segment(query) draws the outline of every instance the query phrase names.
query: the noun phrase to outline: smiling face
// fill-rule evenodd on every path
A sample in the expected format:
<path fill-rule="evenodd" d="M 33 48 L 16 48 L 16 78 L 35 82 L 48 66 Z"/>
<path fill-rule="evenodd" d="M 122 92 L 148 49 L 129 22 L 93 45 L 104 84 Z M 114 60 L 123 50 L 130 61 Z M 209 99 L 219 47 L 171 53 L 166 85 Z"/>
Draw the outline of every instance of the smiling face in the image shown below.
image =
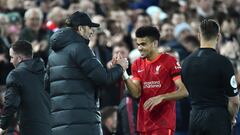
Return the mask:
<path fill-rule="evenodd" d="M 141 58 L 150 58 L 153 53 L 153 52 L 157 50 L 156 47 L 155 42 L 150 39 L 151 38 L 145 37 L 141 38 L 137 37 L 136 40 L 137 47 L 141 55 Z"/>

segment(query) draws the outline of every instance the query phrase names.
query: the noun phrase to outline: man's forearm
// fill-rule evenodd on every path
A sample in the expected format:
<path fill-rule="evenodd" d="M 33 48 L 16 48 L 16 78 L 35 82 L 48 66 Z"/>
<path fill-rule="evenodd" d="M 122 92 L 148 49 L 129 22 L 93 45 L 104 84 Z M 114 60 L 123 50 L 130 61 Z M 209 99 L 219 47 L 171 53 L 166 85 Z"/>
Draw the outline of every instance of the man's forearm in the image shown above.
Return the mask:
<path fill-rule="evenodd" d="M 141 94 L 140 91 L 141 91 L 139 87 L 131 80 L 133 79 L 128 78 L 130 79 L 124 80 L 128 90 L 133 97 L 138 98 L 139 98 Z"/>
<path fill-rule="evenodd" d="M 133 97 L 138 98 L 140 97 L 140 93 L 141 89 L 140 83 L 137 81 L 134 82 L 134 80 L 132 80 L 126 71 L 124 71 L 123 76 L 122 75 L 124 82 L 125 80 L 125 83 L 129 92 Z"/>
<path fill-rule="evenodd" d="M 236 103 L 229 101 L 228 108 L 228 110 L 230 114 L 232 120 L 234 120 L 237 116 L 237 114 L 239 110 L 239 103 Z"/>
<path fill-rule="evenodd" d="M 161 96 L 164 96 L 164 100 L 178 100 L 188 96 L 188 94 L 187 90 L 176 90 L 176 91 L 169 93 L 164 94 Z"/>
<path fill-rule="evenodd" d="M 175 83 L 177 87 L 177 90 L 172 92 L 161 95 L 164 97 L 164 100 L 177 100 L 188 96 L 189 95 L 187 90 L 186 89 L 185 85 L 184 85 L 180 79 L 178 80 L 176 80 Z"/>

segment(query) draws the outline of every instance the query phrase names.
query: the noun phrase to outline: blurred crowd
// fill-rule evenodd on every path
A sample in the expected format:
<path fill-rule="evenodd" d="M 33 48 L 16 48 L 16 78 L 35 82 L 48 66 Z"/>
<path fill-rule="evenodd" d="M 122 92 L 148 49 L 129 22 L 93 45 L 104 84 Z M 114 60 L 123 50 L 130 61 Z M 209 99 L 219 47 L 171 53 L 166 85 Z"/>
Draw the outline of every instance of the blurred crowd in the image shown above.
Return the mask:
<path fill-rule="evenodd" d="M 198 28 L 200 21 L 204 18 L 209 18 L 217 20 L 220 25 L 222 34 L 217 47 L 218 52 L 230 59 L 234 67 L 238 79 L 239 81 L 240 63 L 240 0 L 0 0 L 0 92 L 4 93 L 5 80 L 7 75 L 13 68 L 9 60 L 9 49 L 12 43 L 20 39 L 30 41 L 34 50 L 34 57 L 41 57 L 47 66 L 48 55 L 51 50 L 49 39 L 54 32 L 65 25 L 66 18 L 75 11 L 82 11 L 86 13 L 91 17 L 93 21 L 100 24 L 100 28 L 95 29 L 96 35 L 92 37 L 89 46 L 94 52 L 96 56 L 106 68 L 111 68 L 111 58 L 120 52 L 124 57 L 128 58 L 131 64 L 141 54 L 136 50 L 135 37 L 135 32 L 138 27 L 149 25 L 156 26 L 161 32 L 161 40 L 159 46 L 159 52 L 167 52 L 173 55 L 181 62 L 190 54 L 199 48 L 198 33 Z M 124 83 L 120 81 L 119 83 L 102 88 L 100 95 L 100 108 L 102 109 L 103 123 L 103 127 L 112 134 L 118 130 L 122 130 L 122 135 L 128 132 L 132 135 L 135 134 L 134 130 L 135 126 L 134 124 L 137 105 L 137 99 L 133 99 L 128 94 L 125 89 Z M 186 135 L 190 108 L 188 99 L 184 99 L 177 102 L 177 124 L 176 135 Z M 240 135 L 240 119 L 234 133 Z M 129 130 L 125 130 L 125 123 L 134 123 L 128 125 Z M 127 115 L 130 111 L 131 115 Z"/>

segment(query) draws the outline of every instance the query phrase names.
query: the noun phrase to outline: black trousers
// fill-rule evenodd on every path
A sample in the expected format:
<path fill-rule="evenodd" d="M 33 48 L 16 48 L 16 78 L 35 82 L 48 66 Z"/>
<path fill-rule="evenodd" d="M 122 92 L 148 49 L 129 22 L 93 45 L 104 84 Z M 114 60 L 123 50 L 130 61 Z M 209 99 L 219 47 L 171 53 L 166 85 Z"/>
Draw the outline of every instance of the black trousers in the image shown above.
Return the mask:
<path fill-rule="evenodd" d="M 192 109 L 191 113 L 190 114 L 189 133 L 189 135 L 231 135 L 231 124 L 230 115 L 227 109 L 218 107 L 220 108 L 216 108 L 198 109 Z"/>

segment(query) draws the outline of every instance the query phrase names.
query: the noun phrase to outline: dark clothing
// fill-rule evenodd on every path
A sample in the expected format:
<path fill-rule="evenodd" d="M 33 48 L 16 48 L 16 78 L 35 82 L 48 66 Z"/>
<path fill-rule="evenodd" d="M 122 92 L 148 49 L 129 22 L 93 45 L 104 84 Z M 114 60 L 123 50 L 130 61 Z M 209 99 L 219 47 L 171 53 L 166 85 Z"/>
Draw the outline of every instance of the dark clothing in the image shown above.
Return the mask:
<path fill-rule="evenodd" d="M 44 91 L 44 62 L 39 59 L 32 59 L 30 60 L 25 60 L 18 64 L 16 68 L 9 73 L 6 83 L 7 87 L 3 111 L 1 118 L 1 128 L 6 129 L 11 123 L 13 119 L 15 112 L 19 112 L 18 113 L 20 124 L 20 131 L 21 135 L 51 135 L 50 120 L 50 106 L 49 97 L 46 91 Z"/>
<path fill-rule="evenodd" d="M 221 121 L 228 121 L 229 126 L 231 126 L 230 121 L 230 116 L 226 117 L 227 115 L 228 97 L 236 96 L 238 93 L 233 68 L 229 60 L 223 56 L 219 55 L 214 49 L 206 48 L 201 48 L 189 56 L 185 60 L 182 65 L 182 80 L 186 87 L 189 92 L 192 108 L 193 110 L 190 117 L 193 119 L 190 122 L 190 129 L 191 135 L 197 135 L 200 133 L 202 135 L 206 134 L 202 130 L 198 130 L 198 133 L 193 131 L 197 128 L 194 126 L 198 126 L 197 130 L 198 129 L 209 129 L 206 121 L 210 122 L 211 120 L 215 118 L 215 123 L 221 124 Z M 217 115 L 211 113 L 215 111 L 220 109 L 214 109 L 216 108 L 220 108 L 226 112 Z M 210 129 L 209 134 L 210 135 L 210 132 L 214 132 L 216 135 L 220 134 L 214 130 L 216 129 Z M 197 113 L 193 112 L 196 110 L 202 110 L 202 112 Z M 228 135 L 231 133 L 229 132 L 223 135 Z M 199 125 L 199 122 L 204 123 Z"/>
<path fill-rule="evenodd" d="M 240 112 L 238 112 L 237 119 L 236 118 L 237 122 L 233 129 L 233 135 L 240 135 Z"/>
<path fill-rule="evenodd" d="M 109 85 L 103 88 L 100 93 L 100 107 L 103 108 L 107 106 L 115 106 L 119 105 L 120 101 L 123 97 L 123 93 L 125 89 L 125 85 L 123 80 L 121 80 L 111 85 Z"/>
<path fill-rule="evenodd" d="M 97 45 L 93 48 L 92 49 L 93 51 L 96 56 L 97 59 L 100 60 L 100 61 L 103 65 L 105 68 L 107 64 L 111 59 L 112 58 L 111 55 L 111 50 L 104 45 Z"/>
<path fill-rule="evenodd" d="M 189 92 L 192 106 L 197 108 L 218 107 L 227 107 L 228 103 L 228 97 L 236 96 L 238 93 L 236 89 L 230 85 L 231 83 L 231 78 L 234 74 L 233 68 L 231 62 L 225 57 L 220 55 L 213 49 L 202 48 L 192 54 L 184 60 L 182 67 L 182 79 L 186 87 Z"/>
<path fill-rule="evenodd" d="M 34 31 L 29 28 L 25 27 L 26 28 L 23 28 L 19 36 L 19 40 L 25 40 L 31 43 L 34 41 L 39 41 L 37 42 L 46 41 L 46 43 L 49 39 L 48 35 L 48 31 L 44 29 L 40 29 L 38 32 Z M 49 51 L 49 46 L 48 44 L 45 50 L 39 50 L 38 52 L 34 52 L 34 58 L 39 58 L 39 57 L 43 59 L 45 63 L 46 66 L 46 64 L 48 59 Z"/>
<path fill-rule="evenodd" d="M 181 99 L 177 101 L 176 102 L 176 127 L 175 131 L 176 133 L 179 132 L 186 132 L 188 131 L 189 123 L 190 112 L 191 108 L 189 98 L 185 98 Z"/>
<path fill-rule="evenodd" d="M 14 127 L 9 127 L 8 130 L 3 134 L 6 135 L 20 135 L 19 131 L 18 131 L 17 127 L 13 128 Z"/>
<path fill-rule="evenodd" d="M 157 0 L 141 0 L 133 3 L 129 3 L 129 7 L 133 9 L 146 9 L 150 6 L 155 5 L 155 6 L 159 6 L 159 1 Z"/>
<path fill-rule="evenodd" d="M 75 31 L 71 28 L 62 28 L 55 33 L 51 38 L 50 42 L 53 50 L 49 57 L 49 70 L 50 88 L 52 108 L 52 115 L 53 119 L 52 126 L 53 135 L 77 135 L 81 134 L 88 135 L 100 135 L 101 129 L 99 125 L 101 120 L 100 115 L 99 109 L 98 94 L 98 90 L 100 86 L 109 84 L 115 82 L 121 78 L 123 71 L 120 65 L 117 65 L 113 68 L 108 71 L 106 71 L 101 63 L 97 59 L 92 51 L 88 46 L 89 41 L 85 39 L 81 36 Z"/>
<path fill-rule="evenodd" d="M 122 99 L 120 105 L 119 103 L 118 116 L 118 122 L 117 135 L 138 135 L 136 128 L 137 121 L 137 117 L 138 101 L 130 96 L 129 94 L 126 94 L 124 98 Z"/>
<path fill-rule="evenodd" d="M 6 84 L 6 80 L 7 76 L 12 69 L 14 68 L 12 64 L 10 62 L 6 63 L 4 62 L 0 62 L 0 85 L 5 85 Z"/>
<path fill-rule="evenodd" d="M 41 29 L 37 32 L 34 31 L 26 27 L 24 28 L 23 28 L 19 36 L 20 36 L 19 39 L 22 40 L 27 40 L 28 42 L 32 42 L 36 40 L 37 41 L 39 42 L 43 40 L 47 40 L 48 38 L 47 34 L 47 30 Z"/>
<path fill-rule="evenodd" d="M 190 127 L 189 129 L 190 135 L 230 135 L 231 131 L 231 125 L 230 116 L 228 110 L 224 108 L 217 108 L 212 107 L 214 108 L 202 109 L 193 109 L 191 112 L 190 123 Z"/>
<path fill-rule="evenodd" d="M 161 40 L 160 43 L 161 46 L 167 46 L 174 50 L 175 51 L 179 54 L 180 61 L 184 60 L 189 54 L 186 49 L 182 46 L 183 45 L 179 43 L 176 39 L 171 39 L 173 40 Z"/>
<path fill-rule="evenodd" d="M 1 37 L 0 35 L 0 52 L 1 56 L 2 54 L 6 57 L 7 61 L 8 62 L 0 61 L 0 86 L 3 85 L 7 84 L 6 83 L 6 78 L 9 72 L 14 68 L 12 64 L 9 62 L 10 60 L 9 52 L 10 44 L 7 38 L 5 37 Z M 0 89 L 1 91 L 1 87 Z"/>
<path fill-rule="evenodd" d="M 116 135 L 116 133 L 114 133 L 110 132 L 108 128 L 103 124 L 102 125 L 103 135 Z"/>
<path fill-rule="evenodd" d="M 118 106 L 120 103 L 122 99 L 125 95 L 124 94 L 125 88 L 126 90 L 125 82 L 123 80 L 119 80 L 119 81 L 111 85 L 109 85 L 103 89 L 101 90 L 100 95 L 100 107 L 103 108 L 107 106 Z M 130 68 L 129 68 L 126 70 L 128 74 L 131 74 Z"/>

